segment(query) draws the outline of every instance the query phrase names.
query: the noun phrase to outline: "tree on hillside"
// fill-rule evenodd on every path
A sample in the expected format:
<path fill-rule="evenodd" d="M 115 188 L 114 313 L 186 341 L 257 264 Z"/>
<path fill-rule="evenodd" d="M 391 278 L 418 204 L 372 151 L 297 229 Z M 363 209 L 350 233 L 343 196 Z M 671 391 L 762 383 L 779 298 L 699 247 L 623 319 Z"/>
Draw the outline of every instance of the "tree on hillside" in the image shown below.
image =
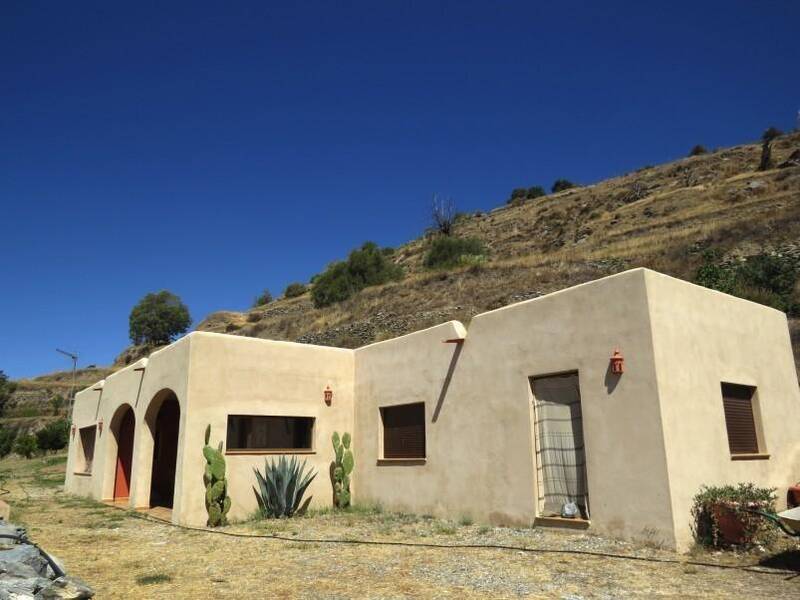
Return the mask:
<path fill-rule="evenodd" d="M 53 412 L 53 415 L 58 415 L 64 405 L 64 397 L 58 393 L 54 393 L 49 399 L 50 406 Z"/>
<path fill-rule="evenodd" d="M 771 154 L 771 145 L 773 140 L 783 134 L 780 130 L 774 127 L 769 127 L 762 135 L 762 152 L 759 166 L 759 170 L 763 171 L 771 169 L 773 165 Z"/>
<path fill-rule="evenodd" d="M 575 183 L 565 179 L 557 179 L 553 184 L 552 188 L 552 192 L 555 193 L 563 191 L 569 189 L 577 187 Z"/>
<path fill-rule="evenodd" d="M 298 282 L 294 282 L 287 285 L 284 292 L 284 296 L 287 298 L 292 298 L 297 297 L 303 295 L 306 291 L 306 285 Z"/>
<path fill-rule="evenodd" d="M 16 436 L 14 430 L 4 427 L 0 424 L 0 458 L 7 456 L 11 452 Z"/>
<path fill-rule="evenodd" d="M 63 449 L 67 446 L 69 439 L 69 422 L 63 418 L 48 424 L 36 432 L 37 447 L 42 451 L 55 451 Z"/>
<path fill-rule="evenodd" d="M 432 218 L 433 230 L 443 235 L 448 236 L 452 234 L 456 219 L 457 214 L 455 204 L 452 199 L 441 199 L 435 194 L 432 201 L 432 210 L 431 214 Z"/>
<path fill-rule="evenodd" d="M 144 344 L 153 345 L 170 343 L 177 336 L 186 332 L 191 324 L 191 319 L 188 309 L 179 297 L 166 290 L 160 292 L 146 294 L 131 311 L 129 319 L 129 332 L 131 341 L 137 345 Z"/>
<path fill-rule="evenodd" d="M 5 373 L 0 369 L 0 415 L 4 412 L 7 402 L 16 389 L 17 386 L 15 382 L 11 381 Z"/>
<path fill-rule="evenodd" d="M 690 152 L 689 156 L 696 156 L 705 154 L 708 152 L 706 148 L 702 145 L 697 144 L 693 147 Z"/>
<path fill-rule="evenodd" d="M 273 299 L 272 295 L 268 289 L 266 289 L 258 296 L 257 296 L 253 304 L 253 309 L 270 303 L 274 300 Z"/>
<path fill-rule="evenodd" d="M 23 434 L 16 438 L 13 448 L 13 451 L 29 460 L 38 450 L 38 447 L 36 438 L 29 434 Z"/>

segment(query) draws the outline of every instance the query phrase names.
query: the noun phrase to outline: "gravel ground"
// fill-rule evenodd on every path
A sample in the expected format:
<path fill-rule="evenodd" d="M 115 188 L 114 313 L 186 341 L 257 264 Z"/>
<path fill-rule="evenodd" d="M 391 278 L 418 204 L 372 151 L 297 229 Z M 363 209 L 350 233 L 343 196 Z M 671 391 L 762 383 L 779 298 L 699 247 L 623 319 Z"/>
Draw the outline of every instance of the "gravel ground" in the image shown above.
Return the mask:
<path fill-rule="evenodd" d="M 497 528 L 361 509 L 346 514 L 316 513 L 299 519 L 242 523 L 222 529 L 229 533 L 286 537 L 291 540 L 237 537 L 180 529 L 127 512 L 63 494 L 63 458 L 26 461 L 11 459 L 0 461 L 0 473 L 16 521 L 26 524 L 32 538 L 64 561 L 68 571 L 95 587 L 98 598 L 460 598 L 621 598 L 682 597 L 757 598 L 800 597 L 800 549 L 783 537 L 778 547 L 760 554 L 704 553 L 687 556 L 576 532 L 558 530 Z M 452 545 L 488 544 L 541 549 L 548 552 L 470 548 L 440 548 L 312 542 L 308 539 L 329 540 L 340 539 Z M 792 570 L 783 574 L 693 565 L 689 560 L 770 571 L 768 566 Z M 677 562 L 654 562 L 577 554 L 573 551 L 616 554 Z"/>

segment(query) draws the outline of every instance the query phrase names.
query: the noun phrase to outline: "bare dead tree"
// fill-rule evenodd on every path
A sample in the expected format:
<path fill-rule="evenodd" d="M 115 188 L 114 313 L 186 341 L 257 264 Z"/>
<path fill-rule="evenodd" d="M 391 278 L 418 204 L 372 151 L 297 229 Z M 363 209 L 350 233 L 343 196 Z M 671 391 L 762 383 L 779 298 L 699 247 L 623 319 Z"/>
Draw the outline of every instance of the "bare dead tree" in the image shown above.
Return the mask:
<path fill-rule="evenodd" d="M 433 229 L 445 236 L 450 236 L 453 232 L 456 218 L 456 214 L 455 204 L 452 199 L 441 199 L 435 193 L 432 200 L 432 219 Z"/>

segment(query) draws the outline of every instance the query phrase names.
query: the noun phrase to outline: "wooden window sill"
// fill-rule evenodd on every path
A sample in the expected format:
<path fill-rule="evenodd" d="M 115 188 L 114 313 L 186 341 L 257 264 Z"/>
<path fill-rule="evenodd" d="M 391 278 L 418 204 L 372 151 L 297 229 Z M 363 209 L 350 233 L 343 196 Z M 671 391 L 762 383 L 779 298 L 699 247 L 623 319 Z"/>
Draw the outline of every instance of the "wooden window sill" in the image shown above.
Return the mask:
<path fill-rule="evenodd" d="M 226 450 L 225 455 L 285 455 L 289 454 L 306 455 L 316 454 L 316 450 L 304 449 L 243 449 L 241 450 Z"/>
<path fill-rule="evenodd" d="M 549 527 L 557 527 L 573 529 L 588 529 L 592 521 L 579 518 L 549 517 L 538 516 L 534 520 L 534 526 Z"/>
<path fill-rule="evenodd" d="M 426 458 L 385 458 L 377 460 L 377 466 L 396 466 L 407 465 L 411 466 L 416 465 L 426 465 Z"/>
<path fill-rule="evenodd" d="M 80 476 L 89 477 L 93 474 L 90 472 L 73 472 L 73 475 Z"/>
<path fill-rule="evenodd" d="M 751 454 L 731 454 L 731 460 L 737 461 L 738 460 L 766 460 L 770 458 L 770 454 L 766 453 L 755 453 Z"/>

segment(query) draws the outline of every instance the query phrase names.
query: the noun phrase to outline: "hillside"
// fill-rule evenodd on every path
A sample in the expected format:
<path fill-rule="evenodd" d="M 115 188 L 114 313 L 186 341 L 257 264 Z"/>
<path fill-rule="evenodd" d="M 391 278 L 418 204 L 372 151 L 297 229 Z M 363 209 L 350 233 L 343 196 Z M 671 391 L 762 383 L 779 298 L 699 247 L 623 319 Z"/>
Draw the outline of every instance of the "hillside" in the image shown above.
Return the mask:
<path fill-rule="evenodd" d="M 783 167 L 759 173 L 760 143 L 742 145 L 641 170 L 591 185 L 524 202 L 517 206 L 502 206 L 487 213 L 464 215 L 457 223 L 454 235 L 481 238 L 491 251 L 487 263 L 448 272 L 426 270 L 422 264 L 431 233 L 397 248 L 394 259 L 405 268 L 406 277 L 401 281 L 366 289 L 345 302 L 321 309 L 313 308 L 309 295 L 281 300 L 243 313 L 227 311 L 212 313 L 196 327 L 200 330 L 319 344 L 353 347 L 417 330 L 452 318 L 467 322 L 478 313 L 637 266 L 644 266 L 691 281 L 708 248 L 716 249 L 727 262 L 767 251 L 800 258 L 800 132 L 778 138 L 773 145 L 773 159 Z M 792 320 L 793 332 L 798 332 L 800 321 Z"/>
<path fill-rule="evenodd" d="M 650 167 L 590 185 L 495 209 L 461 216 L 456 225 L 454 236 L 480 238 L 491 251 L 487 262 L 448 271 L 430 271 L 423 266 L 423 258 L 432 238 L 431 232 L 396 249 L 394 259 L 407 273 L 401 281 L 365 289 L 348 300 L 325 308 L 314 308 L 308 293 L 296 298 L 280 298 L 267 305 L 244 312 L 222 311 L 210 314 L 197 326 L 198 330 L 352 348 L 414 331 L 454 318 L 467 324 L 475 314 L 641 265 L 692 281 L 707 249 L 715 249 L 729 263 L 764 252 L 777 253 L 800 261 L 800 132 L 778 137 L 773 144 L 774 170 L 758 172 L 761 143 L 746 144 Z M 48 395 L 69 389 L 68 373 L 57 373 L 21 382 L 15 397 L 17 414 L 26 407 L 47 402 Z M 117 359 L 113 367 L 125 366 L 153 348 L 129 347 Z M 80 370 L 78 389 L 106 376 L 110 369 Z M 790 319 L 797 357 L 800 353 L 800 319 Z M 365 240 L 380 232 L 364 232 Z M 509 188 L 530 182 L 509 182 Z"/>

